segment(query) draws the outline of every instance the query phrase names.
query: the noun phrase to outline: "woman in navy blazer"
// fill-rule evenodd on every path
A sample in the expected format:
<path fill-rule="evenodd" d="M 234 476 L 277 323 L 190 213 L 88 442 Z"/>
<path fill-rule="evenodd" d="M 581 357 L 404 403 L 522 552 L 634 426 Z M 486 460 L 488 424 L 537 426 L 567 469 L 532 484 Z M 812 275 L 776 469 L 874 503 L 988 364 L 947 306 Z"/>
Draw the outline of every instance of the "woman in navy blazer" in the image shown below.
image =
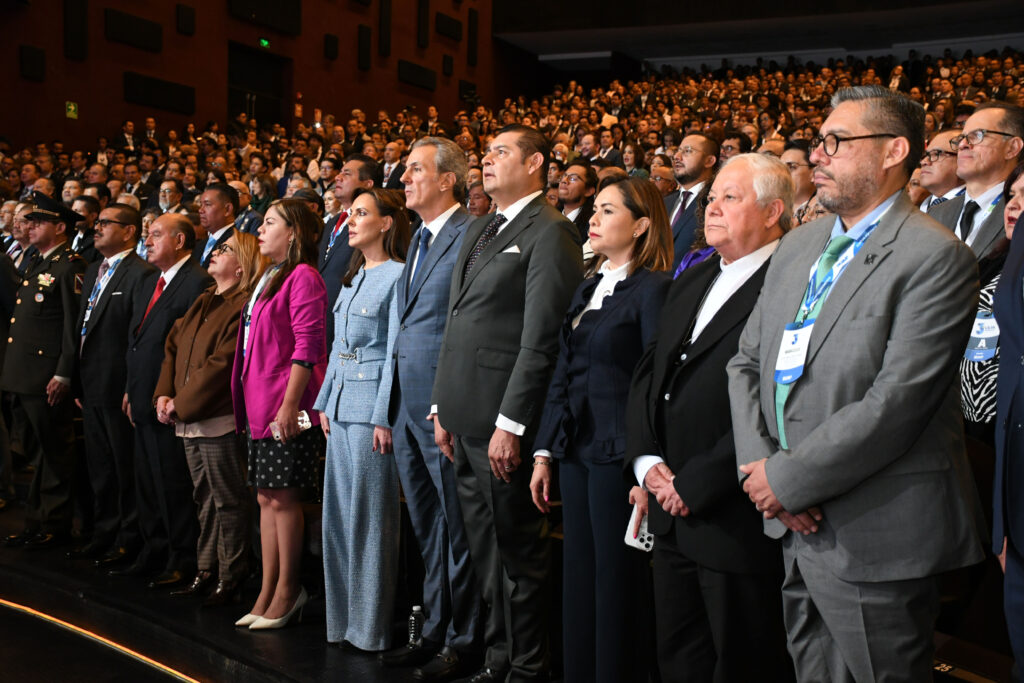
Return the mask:
<path fill-rule="evenodd" d="M 328 642 L 339 643 L 345 641 L 363 650 L 383 650 L 390 647 L 392 616 L 398 579 L 400 508 L 398 471 L 392 454 L 392 440 L 388 417 L 393 365 L 390 360 L 398 330 L 397 286 L 402 286 L 403 263 L 411 232 L 402 191 L 374 189 L 358 191 L 350 209 L 347 240 L 355 252 L 334 307 L 335 334 L 326 377 L 314 407 L 321 412 L 321 425 L 328 442 L 324 490 L 322 535 Z"/>
<path fill-rule="evenodd" d="M 243 309 L 232 375 L 232 392 L 237 427 L 248 434 L 249 481 L 258 490 L 263 572 L 261 591 L 251 611 L 235 623 L 256 630 L 283 627 L 304 605 L 309 598 L 299 579 L 304 524 L 300 492 L 319 487 L 318 461 L 324 449 L 323 433 L 315 427 L 320 418 L 311 410 L 323 380 L 326 363 L 326 337 L 324 329 L 327 299 L 326 288 L 315 266 L 320 220 L 303 200 L 285 199 L 272 203 L 258 232 L 260 251 L 275 264 L 268 268 Z M 314 427 L 300 430 L 299 412 L 306 412 Z"/>
<path fill-rule="evenodd" d="M 548 512 L 552 457 L 558 460 L 563 510 L 563 626 L 565 682 L 647 680 L 640 640 L 644 624 L 631 616 L 649 612 L 633 608 L 645 595 L 647 557 L 623 544 L 633 502 L 646 512 L 647 493 L 638 487 L 629 488 L 622 475 L 626 439 L 625 409 L 633 371 L 648 343 L 654 338 L 661 307 L 671 281 L 668 271 L 673 259 L 671 231 L 663 201 L 653 184 L 643 178 L 623 178 L 605 184 L 599 192 L 589 227 L 590 243 L 597 257 L 591 267 L 594 275 L 583 282 L 575 294 L 563 326 L 560 351 L 535 445 L 534 466 L 531 489 L 535 505 L 543 512 Z"/>

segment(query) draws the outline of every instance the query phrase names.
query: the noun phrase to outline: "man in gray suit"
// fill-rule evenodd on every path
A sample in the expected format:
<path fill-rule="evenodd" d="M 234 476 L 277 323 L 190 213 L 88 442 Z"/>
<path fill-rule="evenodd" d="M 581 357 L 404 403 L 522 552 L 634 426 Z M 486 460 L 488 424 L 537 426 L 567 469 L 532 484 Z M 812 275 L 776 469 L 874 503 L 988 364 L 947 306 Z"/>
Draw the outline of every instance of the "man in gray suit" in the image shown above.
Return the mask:
<path fill-rule="evenodd" d="M 1017 163 L 1024 141 L 1016 132 L 1024 127 L 1024 109 L 1004 102 L 991 102 L 979 105 L 964 124 L 963 133 L 950 139 L 951 148 L 957 152 L 957 174 L 966 184 L 966 193 L 948 201 L 930 210 L 929 214 L 954 232 L 971 247 L 979 260 L 988 254 L 1004 237 L 1003 216 L 1005 204 L 1002 198 L 1004 182 Z"/>
<path fill-rule="evenodd" d="M 423 219 L 412 239 L 403 277 L 397 285 L 398 335 L 394 345 L 394 369 L 389 416 L 393 437 L 395 458 L 410 517 L 425 568 L 423 591 L 424 621 L 421 637 L 379 656 L 382 663 L 389 666 L 422 666 L 417 673 L 418 680 L 444 680 L 459 669 L 459 654 L 473 647 L 478 615 L 478 597 L 474 590 L 468 543 L 462 518 L 453 464 L 441 454 L 433 435 L 431 396 L 449 298 L 453 269 L 467 228 L 472 218 L 459 202 L 464 195 L 468 168 L 463 151 L 450 139 L 428 137 L 415 142 L 402 177 L 408 207 Z"/>
<path fill-rule="evenodd" d="M 512 124 L 500 130 L 483 159 L 483 185 L 498 207 L 497 213 L 479 218 L 469 227 L 453 271 L 448 317 L 433 392 L 435 439 L 448 458 L 453 458 L 474 568 L 487 609 L 485 630 L 486 646 L 484 668 L 471 679 L 477 682 L 543 680 L 547 670 L 546 583 L 548 552 L 543 519 L 529 499 L 530 468 L 521 468 L 520 453 L 530 453 L 558 350 L 559 330 L 572 296 L 582 277 L 582 259 L 573 224 L 547 203 L 543 195 L 550 145 L 538 130 Z"/>
<path fill-rule="evenodd" d="M 782 241 L 766 274 L 762 296 L 750 317 L 728 368 L 732 416 L 742 487 L 765 518 L 765 533 L 782 540 L 786 575 L 782 590 L 789 645 L 799 680 L 804 681 L 930 680 L 933 650 L 932 632 L 938 609 L 937 574 L 982 560 L 979 532 L 983 519 L 965 457 L 957 378 L 958 359 L 966 345 L 978 297 L 978 277 L 972 253 L 947 230 L 917 210 L 902 191 L 923 150 L 923 108 L 902 95 L 875 85 L 840 90 L 832 101 L 835 108 L 812 143 L 813 177 L 821 204 L 837 216 L 813 221 Z"/>

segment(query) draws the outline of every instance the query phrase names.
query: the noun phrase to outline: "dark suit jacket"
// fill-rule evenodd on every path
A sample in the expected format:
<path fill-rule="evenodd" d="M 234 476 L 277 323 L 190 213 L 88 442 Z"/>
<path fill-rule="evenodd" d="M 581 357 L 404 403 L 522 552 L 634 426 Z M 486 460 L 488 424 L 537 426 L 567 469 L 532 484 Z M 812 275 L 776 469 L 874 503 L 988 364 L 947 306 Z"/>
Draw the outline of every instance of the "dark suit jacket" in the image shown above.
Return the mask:
<path fill-rule="evenodd" d="M 127 371 L 125 363 L 131 321 L 139 304 L 144 312 L 148 300 L 139 303 L 137 293 L 148 276 L 156 272 L 155 268 L 141 259 L 133 250 L 117 267 L 94 305 L 87 324 L 83 321 L 90 295 L 96 282 L 101 262 L 91 264 L 86 271 L 77 326 L 78 333 L 86 324 L 86 335 L 81 344 L 77 369 L 73 385 L 75 396 L 81 399 L 84 405 L 120 408 L 126 384 Z"/>
<path fill-rule="evenodd" d="M 604 298 L 601 309 L 585 313 L 575 331 L 571 323 L 588 303 L 602 276 L 598 275 L 583 282 L 576 291 L 561 329 L 559 353 L 534 448 L 548 450 L 557 459 L 569 454 L 591 462 L 605 463 L 622 460 L 626 452 L 626 402 L 634 369 L 655 335 L 663 303 L 671 282 L 669 274 L 641 269 L 616 285 L 612 295 Z"/>
<path fill-rule="evenodd" d="M 689 203 L 680 213 L 675 222 L 671 224 L 674 254 L 673 261 L 673 272 L 677 269 L 682 259 L 690 250 L 695 239 L 697 226 L 697 218 L 696 214 L 697 202 L 695 197 L 691 197 Z M 670 222 L 677 201 L 684 189 L 680 188 L 666 197 L 665 202 Z"/>
<path fill-rule="evenodd" d="M 329 248 L 332 231 L 337 223 L 337 217 L 325 226 L 319 245 L 318 269 L 324 281 L 327 292 L 327 315 L 326 319 L 327 341 L 327 347 L 330 348 L 333 341 L 334 331 L 333 306 L 340 292 L 342 285 L 342 280 L 347 270 L 354 251 L 348 244 L 348 231 L 347 226 L 342 228 L 335 240 L 334 246 Z"/>
<path fill-rule="evenodd" d="M 629 399 L 627 453 L 624 476 L 634 482 L 633 463 L 641 455 L 659 455 L 675 474 L 674 486 L 691 513 L 686 517 L 671 517 L 650 497 L 648 525 L 650 532 L 661 535 L 673 533 L 681 551 L 697 563 L 719 571 L 746 573 L 780 571 L 780 544 L 764 535 L 761 517 L 738 484 L 726 368 L 727 361 L 735 354 L 743 327 L 758 298 L 767 268 L 767 263 L 757 270 L 715 315 L 694 342 L 684 347 L 706 292 L 720 271 L 720 259 L 717 255 L 685 271 L 670 289 L 662 314 L 657 338 L 638 365 Z"/>
<path fill-rule="evenodd" d="M 157 271 L 150 273 L 135 293 L 136 300 L 133 305 L 133 316 L 130 324 L 127 357 L 127 391 L 132 411 L 132 419 L 137 425 L 157 423 L 153 402 L 153 396 L 164 358 L 166 338 L 177 319 L 183 316 L 198 297 L 214 281 L 194 259 L 188 259 L 168 284 L 144 321 L 143 317 L 160 275 Z"/>
<path fill-rule="evenodd" d="M 94 246 L 94 232 L 90 229 L 79 241 L 78 247 L 73 249 L 74 253 L 83 258 L 87 263 L 91 264 L 103 260 L 103 257 Z M 74 240 L 74 235 L 72 235 L 69 244 L 73 244 Z"/>
<path fill-rule="evenodd" d="M 580 210 L 572 221 L 577 231 L 575 238 L 581 246 L 589 239 L 589 223 L 594 211 L 594 198 L 591 197 L 586 199 L 580 208 Z"/>
<path fill-rule="evenodd" d="M 539 194 L 484 248 L 467 278 L 463 278 L 464 266 L 492 215 L 481 217 L 469 227 L 453 272 L 448 318 L 431 401 L 437 405 L 442 426 L 457 435 L 482 439 L 492 436 L 498 414 L 527 427 L 524 439 L 528 444 L 535 432 L 558 350 L 558 331 L 574 291 L 582 278 L 582 254 L 574 236 L 575 227 Z"/>
<path fill-rule="evenodd" d="M 138 198 L 141 206 L 146 207 L 151 196 L 156 193 L 156 189 L 154 186 L 141 182 L 133 186 L 131 194 Z"/>
<path fill-rule="evenodd" d="M 621 153 L 612 147 L 603 158 L 606 163 L 611 166 L 615 166 L 620 168 L 624 168 L 624 164 Z M 600 152 L 597 157 L 600 158 Z"/>
<path fill-rule="evenodd" d="M 393 189 L 402 190 L 404 186 L 400 179 L 403 175 L 406 169 L 404 164 L 399 163 L 391 173 L 386 184 L 383 183 L 384 163 L 379 164 L 381 182 L 381 186 L 387 189 Z"/>
<path fill-rule="evenodd" d="M 474 218 L 461 206 L 448 220 L 435 237 L 422 264 L 417 264 L 415 280 L 407 286 L 409 261 L 397 286 L 398 331 L 393 350 L 393 379 L 388 423 L 394 425 L 397 420 L 400 403 L 404 404 L 408 417 L 424 428 L 431 429 L 431 423 L 425 419 L 431 408 L 430 400 L 447 314 L 454 267 L 467 229 Z M 418 242 L 414 239 L 411 249 L 415 249 Z"/>
<path fill-rule="evenodd" d="M 1004 216 L 1005 200 L 1001 198 L 981 225 L 971 247 L 979 261 L 989 254 L 1005 235 L 1003 220 Z M 930 209 L 927 214 L 944 225 L 957 234 L 957 223 L 966 200 L 966 194 L 962 194 Z"/>
<path fill-rule="evenodd" d="M 1024 451 L 1024 301 L 1021 296 L 1024 279 L 1024 240 L 1011 241 L 1010 248 L 994 298 L 994 311 L 999 327 L 1000 364 L 997 379 L 997 408 L 995 445 L 996 451 L 992 545 L 995 553 L 1002 553 L 1002 540 L 1006 536 L 1019 553 L 1024 549 L 1024 470 L 1020 456 Z"/>

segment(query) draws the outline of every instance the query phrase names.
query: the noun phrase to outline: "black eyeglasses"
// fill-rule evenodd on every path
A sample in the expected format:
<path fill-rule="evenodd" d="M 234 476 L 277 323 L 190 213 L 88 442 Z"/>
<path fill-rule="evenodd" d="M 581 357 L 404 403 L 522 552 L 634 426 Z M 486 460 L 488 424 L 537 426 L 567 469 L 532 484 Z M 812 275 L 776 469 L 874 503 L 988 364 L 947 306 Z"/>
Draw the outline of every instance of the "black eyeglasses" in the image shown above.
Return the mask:
<path fill-rule="evenodd" d="M 987 129 L 977 129 L 966 133 L 958 135 L 950 139 L 949 143 L 952 150 L 957 151 L 961 143 L 965 141 L 972 147 L 979 144 L 985 139 L 986 135 L 992 134 L 1010 138 L 1015 137 L 1013 134 Z"/>
<path fill-rule="evenodd" d="M 819 135 L 810 139 L 810 149 L 814 149 L 821 145 L 824 152 L 827 156 L 833 156 L 837 153 L 840 143 L 864 139 L 887 138 L 892 138 L 899 137 L 895 134 L 883 133 L 844 137 L 830 133 L 824 136 Z"/>
<path fill-rule="evenodd" d="M 123 222 L 110 219 L 100 219 L 95 222 L 96 227 L 103 228 L 111 224 L 123 226 L 127 226 L 132 224 Z"/>
<path fill-rule="evenodd" d="M 931 163 L 936 163 L 941 158 L 945 156 L 953 157 L 957 156 L 955 152 L 951 152 L 942 150 L 926 150 L 923 155 L 921 161 L 927 160 Z"/>
<path fill-rule="evenodd" d="M 225 242 L 216 247 L 211 251 L 211 255 L 219 255 L 230 252 L 234 253 L 234 250 L 229 244 Z"/>

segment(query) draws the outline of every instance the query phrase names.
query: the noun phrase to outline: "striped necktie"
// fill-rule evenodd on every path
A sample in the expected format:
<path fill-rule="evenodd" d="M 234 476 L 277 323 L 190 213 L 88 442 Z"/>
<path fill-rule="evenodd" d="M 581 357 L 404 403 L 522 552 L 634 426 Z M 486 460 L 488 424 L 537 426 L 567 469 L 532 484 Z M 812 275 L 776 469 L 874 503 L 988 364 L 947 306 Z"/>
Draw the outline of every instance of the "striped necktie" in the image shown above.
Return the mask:
<path fill-rule="evenodd" d="M 488 224 L 475 245 L 468 258 L 464 269 L 463 282 L 471 272 L 479 256 L 492 240 L 497 236 L 499 229 L 507 220 L 501 213 L 496 213 L 494 217 Z"/>

